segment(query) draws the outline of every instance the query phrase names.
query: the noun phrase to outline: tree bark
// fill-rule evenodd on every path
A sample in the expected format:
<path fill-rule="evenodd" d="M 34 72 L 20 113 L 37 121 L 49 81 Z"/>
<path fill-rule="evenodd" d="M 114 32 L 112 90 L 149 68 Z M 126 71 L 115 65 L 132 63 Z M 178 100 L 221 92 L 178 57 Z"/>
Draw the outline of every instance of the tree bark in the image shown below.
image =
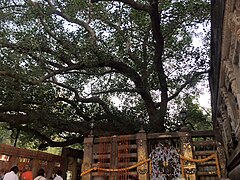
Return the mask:
<path fill-rule="evenodd" d="M 152 124 L 153 128 L 156 128 L 155 131 L 159 131 L 161 132 L 165 131 L 164 125 L 166 112 L 167 112 L 168 95 L 167 93 L 168 91 L 166 77 L 163 66 L 163 60 L 162 58 L 164 50 L 164 40 L 161 29 L 160 24 L 161 19 L 158 10 L 158 1 L 156 0 L 150 0 L 151 7 L 151 11 L 150 15 L 152 28 L 153 38 L 155 42 L 154 43 L 155 52 L 154 57 L 154 64 L 158 75 L 159 83 L 159 88 L 161 91 L 161 97 L 160 108 L 152 119 Z"/>

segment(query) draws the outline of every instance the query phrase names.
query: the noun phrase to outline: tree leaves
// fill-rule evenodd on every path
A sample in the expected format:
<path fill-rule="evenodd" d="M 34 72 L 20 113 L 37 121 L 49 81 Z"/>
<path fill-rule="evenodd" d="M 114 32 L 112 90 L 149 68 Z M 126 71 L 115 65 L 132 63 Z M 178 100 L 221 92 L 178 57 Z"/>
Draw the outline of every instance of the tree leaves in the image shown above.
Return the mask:
<path fill-rule="evenodd" d="M 31 132 L 48 144 L 53 146 L 62 145 L 67 145 L 71 142 L 76 143 L 71 138 L 81 139 L 90 132 L 90 125 L 94 120 L 94 131 L 96 135 L 124 133 L 136 133 L 142 125 L 148 131 L 153 132 L 164 131 L 166 124 L 171 121 L 168 115 L 169 104 L 175 98 L 181 97 L 185 90 L 189 93 L 196 92 L 196 86 L 203 77 L 208 68 L 207 49 L 197 48 L 192 44 L 192 39 L 196 34 L 195 30 L 198 25 L 209 20 L 209 10 L 210 6 L 208 2 L 198 0 L 190 1 L 166 1 L 157 3 L 151 2 L 127 0 L 109 1 L 100 0 L 95 2 L 77 1 L 62 1 L 39 1 L 35 2 L 29 1 L 5 1 L 0 6 L 0 24 L 0 53 L 1 61 L 0 71 L 2 86 L 0 111 L 3 115 L 0 121 L 7 122 L 14 122 L 16 116 L 23 119 L 12 124 L 11 128 L 19 128 L 27 132 Z M 67 142 L 55 144 L 53 141 L 56 136 L 66 139 Z M 118 107 L 112 102 L 114 96 L 122 102 Z"/>

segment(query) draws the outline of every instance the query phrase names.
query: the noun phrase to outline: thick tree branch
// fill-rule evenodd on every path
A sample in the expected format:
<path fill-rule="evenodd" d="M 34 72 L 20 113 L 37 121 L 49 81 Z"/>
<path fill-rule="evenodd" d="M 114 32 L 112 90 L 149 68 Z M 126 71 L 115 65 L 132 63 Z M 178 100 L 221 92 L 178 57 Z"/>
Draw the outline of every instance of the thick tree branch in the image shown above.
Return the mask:
<path fill-rule="evenodd" d="M 66 14 L 62 12 L 55 10 L 55 13 L 65 19 L 69 22 L 77 24 L 80 26 L 84 27 L 85 29 L 89 34 L 90 35 L 92 44 L 95 45 L 96 43 L 96 34 L 92 28 L 85 22 L 78 19 L 74 19 L 69 16 Z"/>
<path fill-rule="evenodd" d="M 131 0 L 114 0 L 117 2 L 121 2 L 125 4 L 130 6 L 131 7 L 137 10 L 145 11 L 146 12 L 150 12 L 150 6 L 146 4 L 135 2 L 137 1 Z M 92 4 L 93 3 L 104 1 L 113 1 L 111 0 L 91 0 Z"/>
<path fill-rule="evenodd" d="M 52 9 L 54 14 L 58 15 L 63 18 L 69 22 L 76 24 L 82 27 L 88 32 L 91 39 L 92 44 L 95 45 L 96 43 L 96 34 L 94 30 L 89 26 L 89 24 L 79 19 L 73 18 L 65 13 L 60 11 L 56 9 L 53 3 L 49 0 L 47 0 L 48 3 Z"/>
<path fill-rule="evenodd" d="M 34 129 L 30 128 L 29 128 L 26 126 L 18 126 L 19 129 L 23 131 L 28 132 L 35 135 L 36 136 L 40 139 L 46 142 L 44 144 L 47 148 L 47 146 L 56 147 L 64 147 L 78 143 L 79 143 L 83 142 L 84 138 L 84 136 L 80 136 L 75 138 L 60 142 L 59 141 L 57 142 L 52 140 L 47 136 L 44 135 L 38 131 Z"/>
<path fill-rule="evenodd" d="M 151 8 L 150 16 L 151 20 L 152 31 L 153 35 L 155 52 L 154 53 L 154 63 L 158 77 L 159 81 L 159 88 L 161 91 L 161 95 L 160 110 L 156 112 L 155 106 L 152 110 L 152 117 L 157 116 L 160 118 L 151 119 L 152 123 L 153 128 L 154 128 L 158 127 L 160 131 L 164 131 L 164 120 L 166 113 L 167 109 L 168 97 L 168 93 L 167 95 L 168 90 L 165 72 L 164 71 L 163 62 L 162 55 L 163 57 L 164 47 L 164 40 L 162 32 L 160 25 L 161 20 L 160 15 L 158 9 L 158 0 L 150 0 Z"/>
<path fill-rule="evenodd" d="M 71 105 L 75 110 L 77 115 L 79 115 L 82 119 L 83 117 L 84 121 L 89 122 L 92 120 L 89 116 L 84 114 L 81 108 L 80 110 L 77 105 L 78 102 L 72 100 L 66 99 L 68 98 L 59 97 L 55 99 L 54 102 L 57 102 L 62 101 L 67 103 Z"/>
<path fill-rule="evenodd" d="M 26 125 L 31 126 L 37 123 L 40 127 L 44 127 L 45 126 L 49 128 L 57 129 L 58 132 L 63 132 L 63 131 L 80 133 L 81 134 L 85 134 L 89 133 L 89 131 L 90 123 L 88 122 L 77 121 L 75 120 L 61 121 L 59 117 L 54 116 L 56 117 L 51 116 L 47 117 L 48 116 L 42 116 L 42 112 L 32 111 L 34 110 L 28 110 L 28 113 L 24 114 L 17 112 L 9 114 L 10 113 L 0 113 L 0 122 L 5 122 L 13 126 Z"/>
<path fill-rule="evenodd" d="M 22 114 L 18 113 L 14 114 L 0 113 L 0 122 L 5 122 L 11 124 L 25 124 L 30 122 L 31 120 L 29 116 Z"/>
<path fill-rule="evenodd" d="M 98 59 L 98 66 L 101 67 L 110 67 L 117 70 L 120 73 L 126 76 L 131 79 L 134 83 L 136 87 L 136 92 L 138 92 L 141 96 L 144 101 L 146 107 L 148 112 L 150 115 L 155 114 L 156 114 L 154 102 L 153 101 L 150 93 L 148 89 L 148 87 L 146 87 L 146 84 L 144 84 L 141 76 L 133 69 L 127 65 L 125 63 L 114 60 L 114 58 L 112 57 L 108 57 L 102 56 L 103 53 L 102 53 L 98 51 L 95 52 Z"/>

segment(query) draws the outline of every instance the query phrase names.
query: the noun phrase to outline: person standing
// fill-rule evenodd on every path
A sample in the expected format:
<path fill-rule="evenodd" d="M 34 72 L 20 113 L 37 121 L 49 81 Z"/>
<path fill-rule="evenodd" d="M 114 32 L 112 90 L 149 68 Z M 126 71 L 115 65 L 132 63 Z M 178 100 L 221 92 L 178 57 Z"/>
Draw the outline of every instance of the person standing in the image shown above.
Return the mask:
<path fill-rule="evenodd" d="M 37 174 L 37 177 L 33 179 L 36 180 L 45 180 L 47 179 L 43 176 L 45 176 L 45 172 L 44 169 L 41 168 L 41 170 L 40 168 Z"/>
<path fill-rule="evenodd" d="M 62 176 L 61 178 L 62 174 L 62 171 L 60 170 L 58 170 L 55 178 L 53 179 L 56 180 L 63 180 Z"/>
<path fill-rule="evenodd" d="M 33 180 L 33 176 L 30 168 L 30 165 L 26 164 L 24 167 L 24 171 L 21 176 L 21 180 Z"/>
<path fill-rule="evenodd" d="M 6 173 L 4 176 L 3 180 L 19 180 L 19 178 L 17 174 L 19 170 L 17 166 L 13 166 L 10 170 L 10 172 Z"/>
<path fill-rule="evenodd" d="M 5 174 L 5 170 L 3 169 L 1 169 L 0 172 L 0 180 L 3 180 Z"/>

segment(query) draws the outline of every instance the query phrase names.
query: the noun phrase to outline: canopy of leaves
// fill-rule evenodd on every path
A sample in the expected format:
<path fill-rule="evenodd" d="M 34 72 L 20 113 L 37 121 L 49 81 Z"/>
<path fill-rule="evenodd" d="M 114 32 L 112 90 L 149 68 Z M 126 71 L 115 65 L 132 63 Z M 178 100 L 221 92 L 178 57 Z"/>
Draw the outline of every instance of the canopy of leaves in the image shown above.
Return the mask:
<path fill-rule="evenodd" d="M 206 48 L 198 48 L 191 43 L 199 26 L 209 22 L 210 6 L 208 1 L 200 0 L 151 0 L 147 1 L 139 0 L 97 0 L 92 2 L 80 0 L 40 0 L 36 1 L 26 0 L 2 0 L 0 6 L 0 103 L 0 121 L 8 123 L 11 128 L 19 129 L 41 139 L 41 142 L 51 146 L 66 146 L 78 142 L 82 142 L 84 136 L 90 134 L 91 124 L 95 135 L 126 133 L 136 133 L 142 125 L 150 132 L 163 132 L 169 120 L 168 116 L 169 103 L 183 92 L 193 93 L 200 79 L 204 78 L 208 68 L 208 52 Z M 52 140 L 63 140 L 56 142 Z"/>
<path fill-rule="evenodd" d="M 211 111 L 210 109 L 205 107 L 201 107 L 199 103 L 195 100 L 195 95 L 189 95 L 187 92 L 184 96 L 186 97 L 178 97 L 174 99 L 174 103 L 171 103 L 170 107 L 171 109 L 168 116 L 168 120 L 166 123 L 166 128 L 170 131 L 175 131 L 180 130 L 181 127 L 187 127 L 191 130 L 209 130 L 213 128 L 211 118 Z M 180 114 L 185 113 L 182 115 Z M 174 113 L 177 112 L 179 113 Z"/>

